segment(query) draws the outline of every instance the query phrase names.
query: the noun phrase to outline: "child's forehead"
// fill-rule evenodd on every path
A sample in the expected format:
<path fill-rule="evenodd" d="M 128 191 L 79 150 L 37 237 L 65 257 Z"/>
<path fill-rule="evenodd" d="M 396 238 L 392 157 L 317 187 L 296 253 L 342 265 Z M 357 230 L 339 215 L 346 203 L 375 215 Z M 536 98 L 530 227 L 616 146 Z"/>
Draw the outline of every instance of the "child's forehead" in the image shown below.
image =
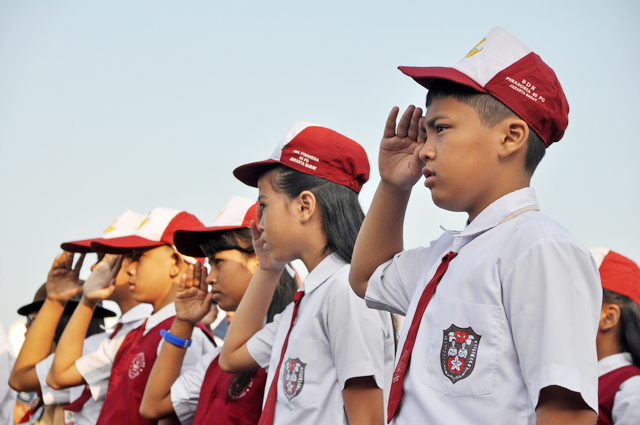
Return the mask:
<path fill-rule="evenodd" d="M 467 117 L 479 117 L 477 110 L 464 101 L 462 101 L 451 95 L 444 95 L 432 99 L 428 107 L 427 105 L 423 125 L 432 125 L 435 120 L 442 118 L 448 118 L 464 116 Z"/>

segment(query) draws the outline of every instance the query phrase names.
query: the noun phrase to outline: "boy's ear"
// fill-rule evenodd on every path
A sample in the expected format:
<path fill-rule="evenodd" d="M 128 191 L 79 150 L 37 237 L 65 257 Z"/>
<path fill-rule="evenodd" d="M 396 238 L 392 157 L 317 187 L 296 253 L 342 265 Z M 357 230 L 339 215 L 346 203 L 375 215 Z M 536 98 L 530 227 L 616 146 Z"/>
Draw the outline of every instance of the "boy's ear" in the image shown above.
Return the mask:
<path fill-rule="evenodd" d="M 187 264 L 186 262 L 178 252 L 174 250 L 171 255 L 170 266 L 170 275 L 172 279 L 173 279 L 182 274 L 184 270 L 183 270 Z"/>
<path fill-rule="evenodd" d="M 317 200 L 315 196 L 311 191 L 305 190 L 298 196 L 297 201 L 298 201 L 296 206 L 298 215 L 302 223 L 303 222 L 309 221 L 314 214 L 316 210 L 317 206 Z"/>
<path fill-rule="evenodd" d="M 502 159 L 518 151 L 526 152 L 527 142 L 530 130 L 527 124 L 521 119 L 517 117 L 509 117 L 498 124 L 502 133 L 502 142 L 498 152 L 498 154 Z"/>
<path fill-rule="evenodd" d="M 611 303 L 607 303 L 602 305 L 599 327 L 601 332 L 606 332 L 616 327 L 620 320 L 620 308 L 617 304 Z"/>

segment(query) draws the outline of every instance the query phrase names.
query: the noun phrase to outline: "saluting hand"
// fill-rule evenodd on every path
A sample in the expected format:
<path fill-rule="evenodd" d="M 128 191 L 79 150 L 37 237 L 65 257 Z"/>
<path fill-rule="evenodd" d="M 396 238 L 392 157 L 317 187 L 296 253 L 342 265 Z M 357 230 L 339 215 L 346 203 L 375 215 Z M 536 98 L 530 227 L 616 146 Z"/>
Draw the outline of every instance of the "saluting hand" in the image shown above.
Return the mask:
<path fill-rule="evenodd" d="M 271 271 L 282 272 L 286 264 L 275 261 L 270 253 L 264 247 L 265 243 L 261 238 L 262 233 L 258 228 L 256 222 L 252 220 L 250 224 L 252 235 L 252 241 L 255 253 L 258 259 L 259 268 L 265 271 Z M 258 206 L 257 213 L 258 219 L 260 220 L 262 214 L 262 210 L 260 206 Z"/>
<path fill-rule="evenodd" d="M 189 265 L 188 272 L 182 275 L 179 284 L 175 297 L 176 318 L 190 323 L 196 325 L 211 309 L 213 295 L 209 292 L 206 280 L 206 269 L 199 262 L 194 265 Z"/>
<path fill-rule="evenodd" d="M 84 297 L 88 300 L 95 302 L 106 299 L 114 292 L 115 288 L 116 277 L 121 267 L 123 259 L 123 255 L 106 254 L 104 258 L 100 261 L 84 284 Z"/>
<path fill-rule="evenodd" d="M 379 169 L 382 181 L 386 184 L 399 189 L 409 189 L 415 185 L 422 175 L 423 162 L 419 159 L 418 154 L 425 142 L 424 133 L 421 128 L 423 118 L 421 109 L 411 105 L 405 111 L 396 126 L 397 117 L 399 112 L 398 106 L 392 109 L 388 117 L 381 142 L 379 156 Z"/>
<path fill-rule="evenodd" d="M 78 294 L 82 292 L 82 286 L 79 281 L 79 274 L 86 254 L 81 254 L 75 266 L 73 266 L 74 253 L 65 251 L 57 255 L 54 261 L 45 284 L 47 292 L 47 297 L 52 300 L 64 304 Z"/>

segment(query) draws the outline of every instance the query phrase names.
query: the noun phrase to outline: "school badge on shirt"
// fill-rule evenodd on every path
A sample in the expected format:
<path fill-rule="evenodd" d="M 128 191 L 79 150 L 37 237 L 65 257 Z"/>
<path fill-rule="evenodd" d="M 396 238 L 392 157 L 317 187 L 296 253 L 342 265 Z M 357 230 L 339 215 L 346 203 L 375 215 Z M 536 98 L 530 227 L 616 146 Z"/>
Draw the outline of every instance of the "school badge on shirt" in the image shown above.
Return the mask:
<path fill-rule="evenodd" d="M 476 361 L 477 354 L 481 336 L 475 333 L 471 327 L 465 328 L 460 328 L 452 324 L 449 328 L 443 331 L 443 340 L 441 352 L 441 364 L 442 370 L 445 376 L 450 379 L 453 384 L 469 376 L 473 371 Z"/>
<path fill-rule="evenodd" d="M 293 359 L 289 358 L 284 365 L 284 370 L 282 376 L 284 393 L 287 398 L 290 401 L 300 393 L 304 385 L 306 363 L 304 363 L 298 358 Z"/>
<path fill-rule="evenodd" d="M 135 379 L 144 370 L 146 363 L 144 353 L 140 351 L 133 359 L 131 363 L 129 368 L 128 375 L 130 379 Z"/>

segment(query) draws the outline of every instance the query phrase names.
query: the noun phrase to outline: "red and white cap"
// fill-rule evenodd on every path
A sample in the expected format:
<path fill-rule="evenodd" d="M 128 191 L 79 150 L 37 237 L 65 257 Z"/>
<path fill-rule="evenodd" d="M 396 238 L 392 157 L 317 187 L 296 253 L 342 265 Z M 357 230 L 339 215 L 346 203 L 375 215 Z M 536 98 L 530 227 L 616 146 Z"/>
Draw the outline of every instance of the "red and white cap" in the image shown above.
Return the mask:
<path fill-rule="evenodd" d="M 91 246 L 94 251 L 117 254 L 123 254 L 128 253 L 137 248 L 151 248 L 164 245 L 169 245 L 174 246 L 174 234 L 177 230 L 182 229 L 196 227 L 201 227 L 204 225 L 193 215 L 182 211 L 165 208 L 156 208 L 149 214 L 132 235 L 92 242 Z"/>
<path fill-rule="evenodd" d="M 234 176 L 247 185 L 257 187 L 260 176 L 275 164 L 281 164 L 300 172 L 322 178 L 347 187 L 359 193 L 364 183 L 368 180 L 370 167 L 365 150 L 356 142 L 330 129 L 306 122 L 296 121 L 277 146 L 269 159 L 240 166 L 234 170 Z"/>
<path fill-rule="evenodd" d="M 547 147 L 562 138 L 568 123 L 569 106 L 566 97 L 554 71 L 536 54 L 528 47 L 502 28 L 496 27 L 459 62 L 451 67 L 398 67 L 401 71 L 429 90 L 435 80 L 448 80 L 472 88 L 478 92 L 491 94 L 512 110 L 529 125 L 532 130 L 542 139 Z"/>
<path fill-rule="evenodd" d="M 629 298 L 640 306 L 640 269 L 635 262 L 609 249 L 603 248 L 593 248 L 590 250 L 599 268 L 602 286 L 605 289 L 612 291 Z"/>
<path fill-rule="evenodd" d="M 133 235 L 135 231 L 139 228 L 141 223 L 145 220 L 146 216 L 142 214 L 137 213 L 130 210 L 126 210 L 105 230 L 99 238 L 97 238 L 61 243 L 61 248 L 66 251 L 73 252 L 84 253 L 95 252 L 91 247 L 91 243 L 95 241 L 100 242 L 104 239 L 110 239 L 125 236 Z"/>
<path fill-rule="evenodd" d="M 213 233 L 221 231 L 232 230 L 250 227 L 251 220 L 258 222 L 256 213 L 257 201 L 235 196 L 228 199 L 223 209 L 210 227 L 201 227 L 179 230 L 175 232 L 174 238 L 176 249 L 182 254 L 195 257 L 205 257 L 205 254 L 200 247 Z"/>

